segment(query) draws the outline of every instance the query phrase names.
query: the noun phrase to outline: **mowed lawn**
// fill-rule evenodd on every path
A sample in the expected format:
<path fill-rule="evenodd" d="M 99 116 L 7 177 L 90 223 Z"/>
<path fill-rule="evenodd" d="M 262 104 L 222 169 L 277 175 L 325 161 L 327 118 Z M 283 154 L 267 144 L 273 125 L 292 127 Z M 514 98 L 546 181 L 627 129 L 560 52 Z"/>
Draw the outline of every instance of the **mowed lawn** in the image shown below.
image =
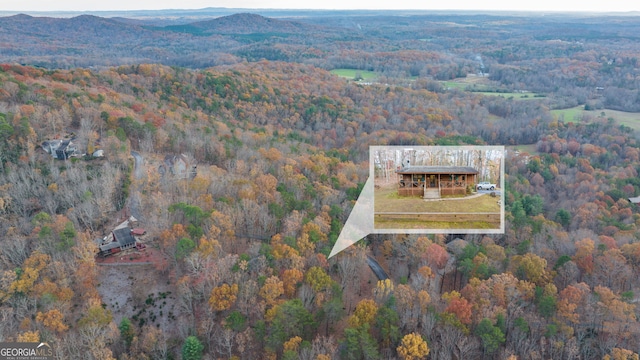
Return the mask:
<path fill-rule="evenodd" d="M 397 195 L 397 190 L 395 186 L 375 189 L 374 193 L 374 212 L 405 212 L 428 213 L 441 213 L 446 212 L 455 213 L 486 212 L 500 212 L 499 197 L 492 197 L 487 194 L 467 199 L 450 199 L 444 198 L 439 201 L 426 201 L 419 197 L 406 197 Z"/>
<path fill-rule="evenodd" d="M 392 186 L 374 190 L 374 229 L 418 229 L 427 231 L 485 229 L 500 229 L 500 197 L 492 197 L 488 194 L 477 196 L 450 198 L 446 198 L 436 201 L 427 201 L 419 197 L 398 197 L 396 187 Z"/>
<path fill-rule="evenodd" d="M 376 78 L 379 76 L 375 72 L 362 70 L 352 69 L 341 69 L 336 69 L 329 71 L 338 76 L 345 78 L 351 79 L 355 79 L 358 74 L 363 80 L 371 80 Z"/>
<path fill-rule="evenodd" d="M 619 124 L 627 126 L 635 130 L 640 130 L 640 112 L 626 112 L 614 110 L 604 109 L 588 111 L 584 110 L 584 106 L 580 105 L 572 108 L 556 110 L 551 110 L 551 114 L 557 116 L 559 121 L 570 122 L 570 121 L 577 122 L 582 121 L 584 115 L 585 116 L 596 118 L 603 118 L 605 119 L 612 118 Z"/>

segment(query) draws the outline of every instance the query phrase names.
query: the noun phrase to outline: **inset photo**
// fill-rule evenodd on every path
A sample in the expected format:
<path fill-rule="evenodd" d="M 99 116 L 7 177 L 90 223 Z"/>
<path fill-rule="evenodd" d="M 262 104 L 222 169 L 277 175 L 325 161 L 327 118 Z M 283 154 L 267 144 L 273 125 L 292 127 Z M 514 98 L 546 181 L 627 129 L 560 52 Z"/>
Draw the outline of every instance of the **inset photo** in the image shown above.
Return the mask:
<path fill-rule="evenodd" d="M 371 146 L 370 151 L 371 176 L 374 180 L 374 228 L 377 233 L 504 233 L 504 162 L 505 152 L 503 146 Z"/>

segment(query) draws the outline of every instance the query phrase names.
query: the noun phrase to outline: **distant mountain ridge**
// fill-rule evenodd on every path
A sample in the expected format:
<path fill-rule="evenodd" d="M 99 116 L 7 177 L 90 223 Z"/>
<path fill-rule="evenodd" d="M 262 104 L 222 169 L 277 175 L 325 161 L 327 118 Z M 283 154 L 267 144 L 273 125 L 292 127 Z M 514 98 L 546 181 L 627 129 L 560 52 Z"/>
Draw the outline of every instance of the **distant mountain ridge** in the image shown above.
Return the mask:
<path fill-rule="evenodd" d="M 0 30 L 10 31 L 19 34 L 50 36 L 76 34 L 82 34 L 89 30 L 93 33 L 99 35 L 103 31 L 119 33 L 123 32 L 166 31 L 173 31 L 176 26 L 158 26 L 153 28 L 141 25 L 135 20 L 123 18 L 107 18 L 90 15 L 81 15 L 69 18 L 41 17 L 35 17 L 23 14 L 4 17 L 0 17 Z M 319 26 L 284 20 L 280 20 L 249 13 L 241 13 L 202 21 L 198 21 L 182 25 L 192 27 L 210 34 L 220 33 L 225 34 L 242 34 L 279 32 L 284 33 L 300 33 L 318 30 Z"/>
<path fill-rule="evenodd" d="M 52 39 L 74 38 L 76 39 L 90 39 L 95 40 L 94 36 L 104 36 L 117 37 L 121 39 L 137 36 L 146 30 L 142 27 L 137 25 L 120 22 L 112 19 L 99 17 L 91 15 L 81 15 L 76 17 L 70 18 L 33 17 L 28 15 L 22 14 L 8 17 L 0 18 L 0 31 L 5 31 L 16 36 L 21 34 L 31 37 L 42 37 Z"/>
<path fill-rule="evenodd" d="M 255 14 L 249 13 L 240 13 L 232 15 L 220 17 L 215 19 L 205 21 L 201 21 L 190 24 L 192 26 L 203 30 L 209 33 L 234 34 L 269 33 L 275 32 L 284 33 L 302 33 L 319 29 L 315 26 L 286 20 L 281 20 L 270 18 Z"/>
<path fill-rule="evenodd" d="M 268 48 L 275 42 L 293 46 L 304 44 L 311 38 L 315 44 L 330 44 L 335 37 L 342 37 L 346 30 L 301 22 L 272 18 L 250 13 L 239 13 L 206 20 L 177 25 L 167 25 L 160 21 L 153 23 L 127 18 L 107 18 L 91 15 L 81 15 L 69 18 L 37 17 L 21 14 L 0 18 L 0 35 L 2 42 L 0 49 L 0 62 L 16 62 L 54 68 L 60 68 L 149 63 L 159 63 L 170 65 L 201 67 L 213 66 L 221 62 L 234 63 L 243 58 L 251 59 L 288 60 L 290 52 L 272 51 Z"/>
<path fill-rule="evenodd" d="M 354 68 L 362 70 L 379 71 L 383 69 L 403 67 L 402 62 L 413 68 L 409 75 L 416 76 L 426 61 L 433 61 L 432 51 L 444 51 L 464 63 L 474 63 L 475 49 L 487 48 L 488 54 L 504 54 L 504 61 L 516 60 L 517 56 L 486 44 L 485 38 L 498 38 L 517 43 L 558 39 L 578 45 L 592 41 L 612 41 L 634 42 L 639 40 L 637 19 L 632 17 L 533 16 L 491 15 L 472 13 L 460 15 L 436 12 L 429 14 L 418 12 L 414 14 L 348 11 L 290 12 L 289 18 L 281 17 L 288 13 L 282 10 L 275 17 L 243 12 L 229 14 L 219 9 L 209 11 L 157 12 L 157 18 L 136 17 L 135 12 L 126 18 L 81 15 L 72 17 L 35 17 L 23 14 L 0 17 L 0 63 L 18 63 L 54 68 L 127 65 L 149 63 L 198 68 L 260 60 L 298 62 L 326 68 Z M 438 56 L 438 65 L 431 64 L 433 72 L 440 73 L 440 77 L 447 78 L 451 62 Z M 387 63 L 379 59 L 397 53 L 400 62 Z"/>

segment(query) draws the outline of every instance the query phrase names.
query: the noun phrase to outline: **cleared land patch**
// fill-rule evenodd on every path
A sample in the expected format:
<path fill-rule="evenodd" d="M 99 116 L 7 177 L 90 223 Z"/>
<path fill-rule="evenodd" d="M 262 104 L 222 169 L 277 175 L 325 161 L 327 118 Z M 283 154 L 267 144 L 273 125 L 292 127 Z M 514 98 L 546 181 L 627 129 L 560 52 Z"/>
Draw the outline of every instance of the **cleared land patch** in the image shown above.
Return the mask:
<path fill-rule="evenodd" d="M 346 78 L 353 80 L 357 80 L 358 78 L 364 80 L 370 80 L 375 79 L 379 76 L 375 72 L 363 70 L 351 69 L 341 68 L 343 69 L 336 69 L 329 71 L 336 75 L 341 77 Z"/>
<path fill-rule="evenodd" d="M 532 93 L 524 92 L 499 92 L 479 91 L 478 93 L 482 94 L 486 96 L 499 96 L 505 98 L 512 98 L 516 100 L 540 100 L 546 96 L 538 94 Z"/>
<path fill-rule="evenodd" d="M 536 144 L 528 144 L 526 145 L 512 145 L 506 146 L 507 151 L 508 150 L 524 152 L 531 154 L 538 154 L 537 147 L 536 149 Z"/>
<path fill-rule="evenodd" d="M 443 213 L 448 212 L 452 213 L 487 212 L 500 212 L 500 207 L 497 201 L 500 197 L 492 197 L 487 194 L 482 196 L 465 199 L 458 199 L 447 201 L 446 197 L 439 201 L 425 201 L 420 197 L 409 197 L 399 196 L 394 184 L 391 186 L 375 190 L 374 195 L 374 206 L 375 212 L 423 212 Z"/>
<path fill-rule="evenodd" d="M 487 96 L 500 96 L 506 98 L 512 98 L 516 100 L 532 100 L 544 98 L 547 95 L 528 92 L 515 92 L 503 91 L 499 89 L 496 89 L 496 86 L 492 86 L 488 77 L 474 75 L 463 78 L 460 78 L 448 81 L 442 81 L 440 82 L 445 89 L 454 89 L 481 94 Z"/>
<path fill-rule="evenodd" d="M 500 213 L 466 213 L 462 214 L 454 213 L 383 213 L 375 215 L 375 228 L 380 229 L 479 229 L 496 229 L 500 227 Z"/>
<path fill-rule="evenodd" d="M 566 122 L 573 121 L 582 121 L 587 120 L 590 118 L 603 118 L 605 119 L 612 118 L 619 124 L 627 126 L 635 130 L 640 130 L 640 112 L 626 112 L 615 110 L 606 109 L 592 110 L 584 110 L 584 106 L 580 105 L 575 107 L 550 111 L 553 115 L 557 116 L 558 120 Z"/>
<path fill-rule="evenodd" d="M 374 214 L 375 228 L 388 229 L 396 228 L 401 229 L 495 229 L 500 227 L 500 197 L 493 197 L 488 194 L 466 198 L 444 198 L 439 201 L 426 201 L 419 197 L 404 197 L 398 195 L 394 185 L 374 190 Z"/>

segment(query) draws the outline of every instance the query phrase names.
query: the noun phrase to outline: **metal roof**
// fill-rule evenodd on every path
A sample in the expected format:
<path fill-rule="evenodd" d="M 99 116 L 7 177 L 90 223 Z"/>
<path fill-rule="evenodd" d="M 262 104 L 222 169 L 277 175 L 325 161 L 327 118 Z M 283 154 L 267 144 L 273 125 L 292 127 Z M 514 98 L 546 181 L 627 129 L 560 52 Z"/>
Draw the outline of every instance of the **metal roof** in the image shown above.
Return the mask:
<path fill-rule="evenodd" d="M 397 173 L 402 174 L 478 174 L 478 172 L 475 168 L 471 167 L 455 166 L 410 166 L 396 171 Z"/>
<path fill-rule="evenodd" d="M 145 234 L 146 234 L 146 230 L 145 230 L 141 228 L 135 228 L 131 230 L 131 234 L 135 236 L 141 236 Z"/>
<path fill-rule="evenodd" d="M 124 246 L 129 245 L 135 243 L 136 239 L 132 236 L 131 231 L 131 230 L 128 226 L 124 228 L 118 229 L 117 230 L 113 230 L 113 233 L 117 241 L 120 245 L 120 246 Z"/>

